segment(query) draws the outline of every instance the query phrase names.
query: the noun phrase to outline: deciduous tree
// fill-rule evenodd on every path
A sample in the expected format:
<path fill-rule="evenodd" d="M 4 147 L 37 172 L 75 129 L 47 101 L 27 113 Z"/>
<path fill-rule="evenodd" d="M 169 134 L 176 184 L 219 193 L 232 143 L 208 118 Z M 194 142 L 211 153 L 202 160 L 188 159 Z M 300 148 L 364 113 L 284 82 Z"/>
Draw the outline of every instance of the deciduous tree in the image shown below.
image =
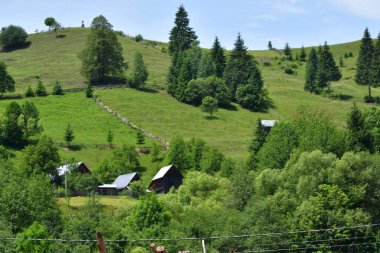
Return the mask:
<path fill-rule="evenodd" d="M 218 101 L 214 98 L 210 96 L 206 96 L 206 97 L 202 99 L 202 103 L 201 107 L 202 111 L 203 111 L 210 114 L 211 117 L 213 117 L 213 113 L 217 112 L 218 110 Z"/>
<path fill-rule="evenodd" d="M 2 97 L 5 92 L 11 92 L 15 91 L 15 82 L 11 75 L 7 72 L 7 66 L 2 62 L 0 62 L 0 92 Z"/>
<path fill-rule="evenodd" d="M 28 36 L 26 32 L 22 27 L 13 25 L 9 25 L 8 27 L 2 27 L 0 35 L 0 41 L 3 48 L 3 49 L 8 50 L 14 49 L 22 46 L 25 45 L 27 36 Z"/>

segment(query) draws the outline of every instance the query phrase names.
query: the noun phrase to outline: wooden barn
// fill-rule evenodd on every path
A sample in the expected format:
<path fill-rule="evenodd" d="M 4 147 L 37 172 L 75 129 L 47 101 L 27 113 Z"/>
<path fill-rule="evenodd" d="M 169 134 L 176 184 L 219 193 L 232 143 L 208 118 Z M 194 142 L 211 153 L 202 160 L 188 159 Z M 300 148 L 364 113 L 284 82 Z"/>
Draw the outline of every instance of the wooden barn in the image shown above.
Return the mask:
<path fill-rule="evenodd" d="M 67 164 L 63 165 L 57 168 L 58 174 L 59 176 L 63 176 L 67 173 L 69 173 L 72 171 L 77 170 L 82 174 L 84 174 L 91 173 L 90 169 L 82 162 L 77 162 L 79 163 Z"/>
<path fill-rule="evenodd" d="M 174 187 L 175 188 L 177 189 L 182 183 L 183 176 L 182 175 L 177 168 L 173 165 L 169 165 L 160 169 L 156 175 L 154 177 L 151 182 L 149 186 L 149 189 L 156 192 L 158 194 L 164 194 L 169 192 L 170 188 Z"/>
<path fill-rule="evenodd" d="M 118 176 L 112 184 L 104 184 L 98 187 L 99 189 L 99 194 L 102 195 L 117 195 L 122 191 L 126 189 L 129 189 L 129 186 L 131 182 L 141 180 L 140 176 L 136 173 L 129 173 L 131 174 L 126 174 Z"/>

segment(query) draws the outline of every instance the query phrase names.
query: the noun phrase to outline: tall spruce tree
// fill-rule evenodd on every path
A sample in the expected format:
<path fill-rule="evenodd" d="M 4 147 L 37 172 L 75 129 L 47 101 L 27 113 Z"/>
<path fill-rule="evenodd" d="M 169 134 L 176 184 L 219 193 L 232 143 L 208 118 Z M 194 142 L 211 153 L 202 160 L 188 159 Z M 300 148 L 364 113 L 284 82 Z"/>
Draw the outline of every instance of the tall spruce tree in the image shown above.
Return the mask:
<path fill-rule="evenodd" d="M 357 61 L 357 68 L 355 76 L 355 81 L 357 84 L 364 85 L 368 85 L 370 82 L 370 73 L 372 58 L 374 50 L 373 42 L 370 34 L 368 30 L 368 28 L 366 28 L 364 32 L 363 38 L 361 40 L 359 55 Z"/>
<path fill-rule="evenodd" d="M 317 92 L 317 70 L 318 62 L 317 53 L 315 49 L 313 47 L 310 51 L 306 68 L 305 84 L 304 88 L 306 91 L 313 92 Z"/>
<path fill-rule="evenodd" d="M 185 9 L 183 5 L 181 5 L 178 10 L 176 14 L 175 21 L 175 25 L 172 29 L 170 33 L 169 40 L 169 53 L 172 55 L 177 52 L 185 50 L 191 48 L 193 42 L 197 40 L 197 36 L 191 27 L 189 27 L 189 22 L 188 14 Z"/>
<path fill-rule="evenodd" d="M 234 49 L 232 50 L 224 72 L 224 78 L 230 90 L 230 97 L 235 100 L 236 91 L 239 85 L 243 85 L 246 84 L 250 76 L 250 70 L 253 63 L 252 56 L 248 55 L 247 48 L 244 44 L 244 41 L 239 33 L 236 40 L 234 45 Z"/>
<path fill-rule="evenodd" d="M 100 16 L 94 18 L 91 25 L 91 31 L 88 36 L 85 49 L 81 52 L 80 56 L 82 63 L 81 73 L 87 80 L 91 84 L 102 84 L 112 82 L 119 82 L 124 80 L 124 72 L 128 65 L 124 61 L 121 44 L 118 41 L 116 33 L 112 30 L 112 26 L 105 17 L 100 15 Z"/>
<path fill-rule="evenodd" d="M 320 46 L 318 52 L 318 56 L 317 73 L 316 78 L 317 84 L 319 89 L 328 88 L 330 88 L 330 82 L 333 81 L 338 81 L 340 80 L 342 76 L 338 66 L 336 64 L 332 54 L 329 49 L 329 47 L 326 41 L 323 47 Z"/>
<path fill-rule="evenodd" d="M 136 88 L 140 88 L 139 87 L 144 85 L 148 77 L 148 72 L 145 63 L 144 63 L 142 54 L 139 52 L 138 51 L 135 55 L 134 67 L 133 74 L 132 86 Z"/>
<path fill-rule="evenodd" d="M 371 78 L 370 82 L 371 86 L 378 87 L 380 86 L 380 33 L 379 33 L 376 44 L 375 46 L 371 64 L 371 72 L 370 76 Z"/>
<path fill-rule="evenodd" d="M 286 43 L 283 51 L 284 54 L 286 59 L 290 61 L 292 61 L 292 52 L 290 47 L 288 43 Z"/>
<path fill-rule="evenodd" d="M 222 48 L 218 38 L 219 37 L 215 37 L 215 40 L 211 49 L 211 55 L 215 65 L 216 69 L 216 76 L 221 78 L 223 75 L 224 70 L 226 66 L 226 58 L 224 53 L 224 49 Z"/>
<path fill-rule="evenodd" d="M 216 75 L 216 67 L 211 55 L 211 53 L 207 52 L 203 52 L 201 57 L 199 66 L 198 71 L 197 77 L 200 78 L 206 78 L 213 75 Z"/>
<path fill-rule="evenodd" d="M 252 141 L 249 147 L 249 151 L 253 152 L 254 155 L 256 155 L 265 142 L 268 132 L 265 132 L 262 127 L 260 118 L 258 118 L 256 125 L 256 127 L 254 133 L 255 137 Z"/>

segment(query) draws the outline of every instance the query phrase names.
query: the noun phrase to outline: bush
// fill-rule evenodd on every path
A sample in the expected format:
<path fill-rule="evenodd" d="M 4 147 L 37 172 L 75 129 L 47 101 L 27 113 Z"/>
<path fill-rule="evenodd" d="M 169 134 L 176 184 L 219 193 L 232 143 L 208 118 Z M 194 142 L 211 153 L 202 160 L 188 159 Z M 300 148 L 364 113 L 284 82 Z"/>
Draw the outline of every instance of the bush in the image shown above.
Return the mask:
<path fill-rule="evenodd" d="M 136 42 L 140 42 L 143 41 L 143 36 L 141 34 L 137 34 L 139 35 L 136 35 L 134 39 Z"/>
<path fill-rule="evenodd" d="M 371 97 L 367 95 L 367 97 L 366 95 L 363 99 L 365 103 L 372 103 L 378 100 L 376 99 L 378 98 Z"/>
<path fill-rule="evenodd" d="M 56 81 L 56 83 L 53 89 L 52 94 L 55 95 L 62 95 L 64 94 L 61 84 L 60 85 L 59 81 Z"/>
<path fill-rule="evenodd" d="M 0 37 L 0 42 L 2 45 L 3 49 L 12 49 L 20 47 L 25 45 L 26 40 L 27 36 L 28 36 L 26 32 L 23 28 L 18 26 L 11 25 L 7 27 L 3 27 L 1 30 Z"/>
<path fill-rule="evenodd" d="M 34 97 L 35 95 L 30 85 L 29 86 L 25 94 L 25 97 Z"/>
<path fill-rule="evenodd" d="M 285 73 L 289 75 L 293 75 L 294 73 L 293 69 L 289 67 L 285 68 Z"/>

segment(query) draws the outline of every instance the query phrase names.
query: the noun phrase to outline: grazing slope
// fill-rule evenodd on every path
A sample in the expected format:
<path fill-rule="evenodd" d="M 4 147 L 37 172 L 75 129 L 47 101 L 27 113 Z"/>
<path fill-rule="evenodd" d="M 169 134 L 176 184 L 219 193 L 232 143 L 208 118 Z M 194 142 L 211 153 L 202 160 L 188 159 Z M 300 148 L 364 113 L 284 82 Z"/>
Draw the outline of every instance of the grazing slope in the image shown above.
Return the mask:
<path fill-rule="evenodd" d="M 16 81 L 16 92 L 23 93 L 30 84 L 35 86 L 36 82 L 35 77 L 40 76 L 47 87 L 51 87 L 57 79 L 62 83 L 64 88 L 84 87 L 84 80 L 80 73 L 81 63 L 78 56 L 85 45 L 87 36 L 90 32 L 90 28 L 71 28 L 60 31 L 61 38 L 56 38 L 54 32 L 48 32 L 29 35 L 28 39 L 32 44 L 27 48 L 17 50 L 10 52 L 0 52 L 0 61 L 4 61 L 8 66 L 9 71 Z M 123 51 L 124 57 L 129 67 L 128 73 L 133 68 L 134 60 L 134 55 L 138 50 L 142 53 L 150 75 L 148 81 L 149 83 L 160 85 L 164 84 L 170 60 L 167 54 L 162 53 L 159 46 L 156 47 L 142 43 L 138 43 L 130 38 L 119 36 L 119 40 L 123 47 Z"/>

